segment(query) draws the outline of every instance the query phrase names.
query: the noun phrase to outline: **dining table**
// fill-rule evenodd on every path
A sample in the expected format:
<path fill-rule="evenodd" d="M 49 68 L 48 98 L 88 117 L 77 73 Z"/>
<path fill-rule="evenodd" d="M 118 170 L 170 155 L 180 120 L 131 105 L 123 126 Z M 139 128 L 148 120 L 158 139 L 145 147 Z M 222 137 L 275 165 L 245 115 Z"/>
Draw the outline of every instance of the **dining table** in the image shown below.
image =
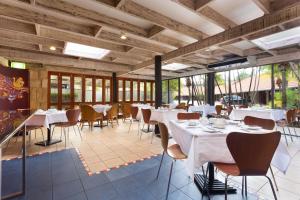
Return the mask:
<path fill-rule="evenodd" d="M 107 111 L 111 109 L 112 106 L 107 104 L 103 105 L 104 104 L 97 104 L 93 106 L 94 110 L 99 113 L 103 113 L 104 117 L 105 116 L 107 115 Z"/>
<path fill-rule="evenodd" d="M 46 129 L 47 127 L 47 138 L 45 141 L 41 141 L 34 144 L 42 146 L 49 146 L 60 142 L 63 140 L 57 139 L 53 139 L 51 136 L 51 126 L 56 123 L 64 122 L 68 122 L 68 117 L 67 119 L 66 111 L 64 110 L 49 109 L 45 111 L 40 109 L 33 114 L 36 115 L 46 115 L 45 120 L 43 125 Z"/>
<path fill-rule="evenodd" d="M 272 131 L 256 127 L 254 131 L 252 127 L 230 120 L 226 121 L 226 124 L 224 128 L 216 128 L 210 123 L 204 120 L 197 121 L 192 124 L 188 121 L 174 120 L 169 123 L 173 138 L 177 144 L 179 144 L 182 150 L 188 157 L 185 163 L 189 175 L 193 178 L 202 192 L 205 178 L 202 174 L 198 173 L 204 164 L 208 163 L 209 170 L 208 181 L 212 186 L 210 193 L 224 193 L 224 183 L 214 178 L 214 167 L 212 162 L 235 163 L 226 143 L 226 137 L 230 132 L 253 133 L 267 133 Z M 291 158 L 291 157 L 285 145 L 280 141 L 272 160 L 271 165 L 275 167 L 280 171 L 284 173 L 287 171 Z M 232 187 L 228 187 L 228 193 L 234 193 L 237 191 Z"/>
<path fill-rule="evenodd" d="M 237 109 L 233 109 L 230 114 L 229 118 L 233 120 L 243 120 L 246 116 L 250 116 L 255 117 L 266 119 L 271 119 L 275 121 L 277 121 L 281 120 L 285 118 L 285 111 L 281 109 L 276 109 L 258 108 L 241 108 Z"/>

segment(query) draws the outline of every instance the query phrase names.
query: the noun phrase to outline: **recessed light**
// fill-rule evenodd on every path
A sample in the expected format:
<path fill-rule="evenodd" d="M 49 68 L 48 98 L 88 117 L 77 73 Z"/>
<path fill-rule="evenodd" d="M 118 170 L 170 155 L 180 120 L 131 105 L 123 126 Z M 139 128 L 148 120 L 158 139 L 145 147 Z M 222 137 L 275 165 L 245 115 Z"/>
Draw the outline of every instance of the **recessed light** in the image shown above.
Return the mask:
<path fill-rule="evenodd" d="M 123 40 L 126 40 L 127 38 L 126 34 L 123 32 L 121 32 L 121 36 L 119 37 Z"/>
<path fill-rule="evenodd" d="M 171 64 L 164 65 L 163 64 L 162 69 L 167 70 L 169 70 L 174 71 L 183 69 L 188 68 L 191 66 L 179 63 L 169 63 Z"/>
<path fill-rule="evenodd" d="M 55 51 L 56 49 L 56 47 L 55 46 L 51 46 L 48 48 L 52 51 Z"/>

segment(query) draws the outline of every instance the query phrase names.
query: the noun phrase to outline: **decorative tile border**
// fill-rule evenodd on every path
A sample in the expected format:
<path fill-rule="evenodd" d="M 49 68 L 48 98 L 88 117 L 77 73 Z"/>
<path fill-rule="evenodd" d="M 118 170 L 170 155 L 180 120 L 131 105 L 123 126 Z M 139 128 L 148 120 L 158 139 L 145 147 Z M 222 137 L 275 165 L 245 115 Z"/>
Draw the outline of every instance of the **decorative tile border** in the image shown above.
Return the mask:
<path fill-rule="evenodd" d="M 76 152 L 86 171 L 89 176 L 91 176 L 95 174 L 99 174 L 105 172 L 106 172 L 126 166 L 149 159 L 153 158 L 162 154 L 154 154 L 150 156 L 145 157 L 140 159 L 129 162 L 125 162 L 125 163 L 111 168 L 107 168 L 103 170 L 95 172 L 91 172 L 91 171 L 88 166 L 78 148 L 65 148 L 67 149 L 62 149 L 54 151 L 52 151 L 46 152 L 48 151 L 36 153 L 27 155 L 27 157 L 33 157 L 51 153 L 58 152 L 70 149 L 75 149 Z M 20 159 L 23 157 L 21 156 L 18 156 L 10 158 L 6 159 L 1 160 L 3 161 L 8 161 L 13 160 Z"/>
<path fill-rule="evenodd" d="M 91 176 L 95 174 L 99 174 L 105 172 L 106 172 L 126 166 L 139 162 L 156 157 L 157 156 L 162 154 L 156 154 L 146 157 L 133 161 L 129 162 L 125 162 L 125 163 L 111 168 L 107 168 L 103 170 L 95 172 L 91 172 L 83 157 L 78 148 L 76 148 L 76 152 L 77 152 L 80 159 L 82 163 L 85 168 L 85 169 L 89 176 Z"/>

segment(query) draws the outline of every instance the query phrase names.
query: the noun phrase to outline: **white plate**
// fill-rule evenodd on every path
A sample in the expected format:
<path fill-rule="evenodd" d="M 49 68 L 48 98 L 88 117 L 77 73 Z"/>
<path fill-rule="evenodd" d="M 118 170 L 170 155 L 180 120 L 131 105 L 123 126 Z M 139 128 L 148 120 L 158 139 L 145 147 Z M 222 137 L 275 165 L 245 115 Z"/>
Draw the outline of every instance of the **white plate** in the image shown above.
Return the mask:
<path fill-rule="evenodd" d="M 176 120 L 177 123 L 185 123 L 187 121 L 185 120 Z"/>
<path fill-rule="evenodd" d="M 257 126 L 248 126 L 247 129 L 252 130 L 258 130 L 262 128 L 258 126 Z"/>

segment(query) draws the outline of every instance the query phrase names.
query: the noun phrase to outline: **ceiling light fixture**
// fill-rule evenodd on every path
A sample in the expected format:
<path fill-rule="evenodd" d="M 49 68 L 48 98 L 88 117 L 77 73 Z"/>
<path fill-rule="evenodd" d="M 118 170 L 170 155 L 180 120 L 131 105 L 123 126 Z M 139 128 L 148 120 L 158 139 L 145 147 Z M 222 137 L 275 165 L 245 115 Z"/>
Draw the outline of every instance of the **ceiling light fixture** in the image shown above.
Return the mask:
<path fill-rule="evenodd" d="M 179 63 L 169 63 L 171 64 L 164 65 L 163 64 L 162 69 L 167 70 L 174 71 L 183 69 L 188 68 L 191 66 Z"/>
<path fill-rule="evenodd" d="M 52 51 L 55 51 L 56 49 L 56 47 L 55 46 L 51 46 L 48 48 Z"/>
<path fill-rule="evenodd" d="M 121 37 L 122 40 L 126 40 L 127 38 L 126 34 L 125 33 L 121 33 L 120 39 Z"/>

